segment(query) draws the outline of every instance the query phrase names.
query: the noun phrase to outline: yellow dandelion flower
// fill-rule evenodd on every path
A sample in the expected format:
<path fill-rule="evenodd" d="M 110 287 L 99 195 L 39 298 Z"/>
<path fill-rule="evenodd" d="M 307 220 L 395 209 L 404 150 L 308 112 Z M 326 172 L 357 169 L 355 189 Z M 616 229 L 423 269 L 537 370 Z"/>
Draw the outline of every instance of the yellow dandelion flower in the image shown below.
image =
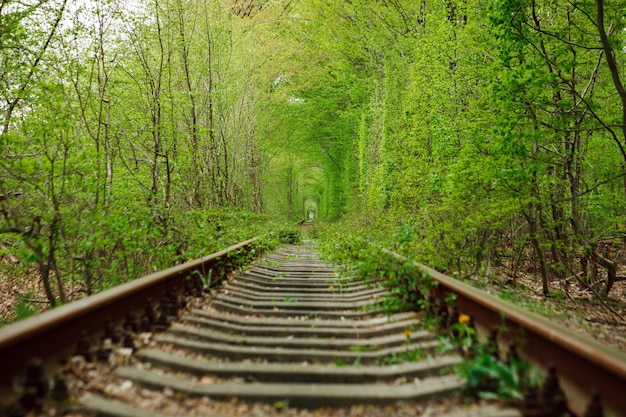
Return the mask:
<path fill-rule="evenodd" d="M 412 333 L 411 331 L 407 329 L 408 330 L 403 331 L 403 335 L 407 338 L 409 338 L 410 337 Z"/>
<path fill-rule="evenodd" d="M 458 322 L 462 324 L 464 324 L 469 323 L 471 319 L 469 315 L 465 314 L 461 314 L 459 317 Z"/>
<path fill-rule="evenodd" d="M 189 262 L 191 262 L 195 259 L 191 258 L 190 258 L 186 261 Z"/>
<path fill-rule="evenodd" d="M 334 290 L 334 286 L 332 285 L 331 285 L 328 287 L 329 291 L 333 291 Z"/>

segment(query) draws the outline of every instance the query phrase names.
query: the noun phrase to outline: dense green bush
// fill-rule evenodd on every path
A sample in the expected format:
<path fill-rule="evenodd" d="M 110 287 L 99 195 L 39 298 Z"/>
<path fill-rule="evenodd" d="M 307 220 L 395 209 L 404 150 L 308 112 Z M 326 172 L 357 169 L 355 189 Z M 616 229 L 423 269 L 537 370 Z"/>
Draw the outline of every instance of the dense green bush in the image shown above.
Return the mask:
<path fill-rule="evenodd" d="M 381 248 L 380 243 L 369 242 L 364 234 L 353 234 L 342 225 L 338 224 L 331 227 L 321 234 L 319 247 L 324 257 L 338 264 L 346 274 L 355 274 L 366 282 L 379 282 L 390 291 L 383 300 L 385 311 L 392 312 L 408 308 L 421 310 L 428 308 L 428 295 L 431 288 L 438 285 L 428 274 L 421 270 L 411 259 L 401 260 L 389 252 Z"/>

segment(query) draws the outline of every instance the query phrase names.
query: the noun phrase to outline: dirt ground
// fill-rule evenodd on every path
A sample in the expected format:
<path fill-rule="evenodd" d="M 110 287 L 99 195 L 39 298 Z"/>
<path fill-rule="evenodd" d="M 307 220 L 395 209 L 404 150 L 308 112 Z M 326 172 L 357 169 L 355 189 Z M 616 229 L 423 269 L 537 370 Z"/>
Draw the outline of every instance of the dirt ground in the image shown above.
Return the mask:
<path fill-rule="evenodd" d="M 566 290 L 560 283 L 551 283 L 549 297 L 543 296 L 540 278 L 532 274 L 520 273 L 513 287 L 503 270 L 495 274 L 495 280 L 484 289 L 489 292 L 496 294 L 500 297 L 541 315 L 545 316 L 573 331 L 590 337 L 626 353 L 626 281 L 619 281 L 615 283 L 607 299 L 600 299 L 592 291 L 583 288 L 576 282 L 570 283 Z M 622 272 L 617 275 L 626 275 Z"/>

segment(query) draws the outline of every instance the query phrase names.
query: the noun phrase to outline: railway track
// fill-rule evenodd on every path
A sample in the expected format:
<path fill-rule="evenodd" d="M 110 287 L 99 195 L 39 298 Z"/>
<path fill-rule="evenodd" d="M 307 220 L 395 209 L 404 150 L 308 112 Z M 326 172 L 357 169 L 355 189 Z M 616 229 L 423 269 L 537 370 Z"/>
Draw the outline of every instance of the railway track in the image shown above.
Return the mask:
<path fill-rule="evenodd" d="M 351 277 L 340 277 L 307 246 L 289 246 L 265 257 L 234 276 L 225 273 L 233 267 L 231 254 L 252 251 L 256 241 L 251 240 L 200 260 L 158 273 L 12 326 L 0 330 L 0 414 L 13 415 L 60 415 L 65 412 L 114 416 L 226 415 L 241 402 L 270 404 L 276 412 L 288 407 L 347 407 L 365 404 L 380 407 L 403 403 L 405 408 L 372 409 L 372 415 L 415 415 L 429 403 L 454 404 L 464 383 L 452 370 L 462 360 L 457 354 L 440 354 L 437 336 L 423 327 L 422 317 L 413 312 L 383 313 L 380 302 L 387 291 L 375 282 L 368 286 Z M 624 390 L 626 360 L 621 355 L 566 332 L 420 265 L 440 284 L 427 295 L 444 323 L 460 312 L 471 315 L 478 329 L 491 337 L 491 342 L 504 348 L 516 339 L 516 349 L 540 366 L 556 365 L 559 373 L 550 395 L 566 392 L 569 410 L 584 417 L 601 416 L 603 407 L 618 416 L 625 415 L 624 399 L 613 393 Z M 515 409 L 472 408 L 473 415 L 457 409 L 449 415 L 521 416 Z M 549 410 L 532 407 L 533 396 L 546 395 L 545 386 L 540 393 L 528 393 L 525 415 L 551 415 Z M 457 295 L 453 306 L 445 304 L 451 292 Z M 579 382 L 577 367 L 587 376 L 586 382 Z M 228 280 L 217 285 L 221 276 L 229 276 Z M 390 259 L 406 262 L 393 253 Z M 563 373 L 564 364 L 574 365 Z M 495 334 L 492 328 L 507 329 Z M 591 396 L 594 388 L 601 396 Z"/>
<path fill-rule="evenodd" d="M 338 278 L 331 267 L 316 259 L 314 254 L 306 246 L 284 248 L 254 265 L 221 287 L 208 301 L 189 310 L 135 353 L 132 364 L 116 368 L 114 374 L 120 387 L 126 379 L 157 392 L 170 389 L 187 398 L 208 397 L 217 401 L 231 399 L 308 408 L 351 406 L 357 404 L 387 405 L 403 401 L 419 402 L 452 396 L 461 388 L 462 382 L 450 369 L 461 360 L 455 356 L 439 356 L 434 352 L 439 343 L 432 332 L 420 331 L 421 324 L 415 313 L 381 314 L 378 301 L 384 290 L 378 287 L 370 288 L 351 278 Z M 115 406 L 128 411 L 119 415 L 138 415 L 137 405 L 92 395 L 81 400 L 85 407 L 104 415 Z M 411 363 L 403 355 L 416 355 Z M 183 409 L 183 414 L 190 413 L 192 409 Z"/>

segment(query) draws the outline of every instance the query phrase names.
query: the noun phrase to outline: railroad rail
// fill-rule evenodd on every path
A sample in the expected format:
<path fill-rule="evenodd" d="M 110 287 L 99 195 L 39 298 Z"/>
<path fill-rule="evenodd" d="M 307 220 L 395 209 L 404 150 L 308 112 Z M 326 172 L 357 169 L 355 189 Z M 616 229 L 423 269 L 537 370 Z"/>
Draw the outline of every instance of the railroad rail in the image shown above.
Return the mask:
<path fill-rule="evenodd" d="M 38 369 L 29 372 L 46 375 L 58 367 L 58 363 L 66 358 L 82 344 L 111 331 L 122 324 L 135 323 L 139 326 L 150 326 L 140 321 L 151 318 L 155 304 L 160 303 L 163 307 L 179 299 L 182 293 L 199 293 L 207 284 L 216 285 L 226 272 L 235 267 L 235 259 L 241 258 L 255 251 L 260 238 L 253 238 L 202 258 L 176 266 L 172 268 L 152 274 L 17 323 L 0 329 L 0 410 L 15 399 L 15 380 L 23 379 L 35 360 Z"/>
<path fill-rule="evenodd" d="M 433 310 L 445 323 L 461 314 L 469 314 L 478 331 L 492 343 L 496 344 L 503 353 L 509 350 L 542 369 L 544 373 L 556 378 L 559 388 L 565 395 L 569 410 L 579 416 L 591 417 L 605 415 L 626 416 L 626 354 L 570 330 L 542 316 L 535 314 L 469 285 L 445 275 L 429 267 L 387 250 L 382 250 L 399 262 L 412 262 L 420 272 L 424 272 L 438 283 L 428 294 L 419 294 L 432 300 Z M 454 300 L 447 303 L 443 300 Z"/>
<path fill-rule="evenodd" d="M 76 357 L 107 363 L 110 377 L 124 386 L 124 380 L 162 392 L 179 392 L 186 399 L 192 397 L 218 399 L 237 397 L 247 401 L 262 401 L 309 407 L 325 405 L 345 406 L 357 403 L 386 404 L 402 401 L 417 402 L 456 396 L 464 383 L 449 370 L 461 360 L 459 356 L 437 354 L 438 341 L 433 333 L 422 328 L 422 319 L 409 311 L 382 316 L 379 302 L 386 292 L 379 281 L 367 286 L 352 277 L 339 277 L 306 246 L 290 246 L 266 257 L 235 276 L 227 274 L 235 267 L 233 254 L 254 252 L 258 239 L 252 239 L 212 255 L 137 280 L 0 330 L 0 414 L 20 415 L 13 408 L 37 407 L 41 397 L 62 396 L 67 388 L 67 371 L 79 367 Z M 469 315 L 477 329 L 505 352 L 508 348 L 546 370 L 551 381 L 550 395 L 566 395 L 568 410 L 579 416 L 626 416 L 626 355 L 563 328 L 547 320 L 417 263 L 419 270 L 425 272 L 439 284 L 421 297 L 427 297 L 442 323 L 456 322 L 459 314 Z M 161 417 L 157 410 L 143 410 L 137 405 L 118 400 L 103 388 L 96 395 L 82 395 L 78 406 L 105 415 Z M 518 411 L 488 409 L 485 415 L 520 416 Z M 528 402 L 522 410 L 526 415 L 541 415 Z M 118 349 L 133 352 L 131 356 L 113 359 Z M 409 262 L 397 254 L 386 252 L 398 262 Z M 217 283 L 230 276 L 219 288 Z"/>

